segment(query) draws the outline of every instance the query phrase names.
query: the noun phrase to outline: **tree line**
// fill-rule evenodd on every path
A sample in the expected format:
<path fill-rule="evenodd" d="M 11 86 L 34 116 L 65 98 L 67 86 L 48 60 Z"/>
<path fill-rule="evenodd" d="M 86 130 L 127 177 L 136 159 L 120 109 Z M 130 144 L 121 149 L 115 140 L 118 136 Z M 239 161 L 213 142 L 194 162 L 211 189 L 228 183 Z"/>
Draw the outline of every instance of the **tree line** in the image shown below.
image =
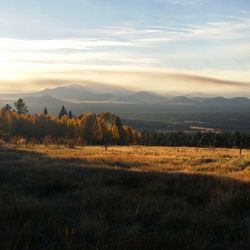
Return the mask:
<path fill-rule="evenodd" d="M 231 131 L 215 132 L 192 132 L 188 133 L 180 132 L 162 132 L 146 131 L 141 132 L 141 144 L 149 146 L 174 146 L 179 147 L 183 146 L 192 147 L 199 147 L 222 148 L 250 148 L 250 133 L 243 133 Z"/>
<path fill-rule="evenodd" d="M 70 141 L 74 141 L 74 144 L 89 145 L 97 145 L 99 144 L 104 145 L 115 144 L 119 145 L 140 144 L 141 133 L 134 130 L 130 126 L 123 125 L 119 117 L 108 112 L 104 113 L 96 114 L 88 112 L 76 117 L 71 112 L 67 112 L 66 108 L 63 105 L 57 117 L 50 115 L 46 107 L 44 109 L 43 114 L 35 114 L 33 115 L 28 113 L 28 108 L 23 100 L 19 99 L 15 104 L 15 110 L 8 104 L 0 110 L 0 135 L 5 141 L 15 137 L 22 137 L 28 140 L 34 140 L 38 143 L 42 143 L 45 141 L 53 143 L 66 143 Z"/>
<path fill-rule="evenodd" d="M 70 142 L 81 145 L 109 145 L 113 144 L 120 145 L 129 145 L 134 144 L 148 146 L 174 146 L 179 147 L 183 146 L 192 147 L 209 147 L 214 148 L 218 147 L 231 148 L 250 148 L 250 134 L 237 132 L 222 132 L 218 133 L 214 132 L 194 132 L 190 133 L 176 132 L 137 131 L 126 125 L 123 125 L 119 117 L 108 112 L 104 113 L 96 114 L 88 112 L 77 117 L 73 115 L 72 111 L 68 111 L 63 105 L 57 117 L 50 114 L 45 106 L 43 113 L 32 115 L 28 113 L 28 108 L 23 100 L 20 99 L 14 103 L 15 111 L 8 103 L 0 111 L 0 136 L 5 140 L 9 140 L 16 137 L 22 137 L 28 140 L 34 140 L 38 143 L 66 143 Z"/>

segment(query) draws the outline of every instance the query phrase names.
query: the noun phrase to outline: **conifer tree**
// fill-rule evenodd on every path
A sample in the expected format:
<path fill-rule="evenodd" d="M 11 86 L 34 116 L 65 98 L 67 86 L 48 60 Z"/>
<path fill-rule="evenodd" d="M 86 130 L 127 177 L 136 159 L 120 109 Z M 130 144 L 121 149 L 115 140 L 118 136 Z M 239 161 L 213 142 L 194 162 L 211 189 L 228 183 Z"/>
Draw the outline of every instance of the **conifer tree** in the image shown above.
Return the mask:
<path fill-rule="evenodd" d="M 17 102 L 14 103 L 14 104 L 16 108 L 16 112 L 20 115 L 20 114 L 24 114 L 28 113 L 28 109 L 24 101 L 22 100 L 24 99 L 19 98 Z"/>
<path fill-rule="evenodd" d="M 43 114 L 46 115 L 48 115 L 48 111 L 46 107 L 45 106 Z"/>
<path fill-rule="evenodd" d="M 65 105 L 63 105 L 59 113 L 58 118 L 61 119 L 64 115 L 68 115 L 66 108 L 63 106 Z"/>
<path fill-rule="evenodd" d="M 12 107 L 8 104 L 7 104 L 2 108 L 6 111 L 11 111 L 12 109 Z"/>
<path fill-rule="evenodd" d="M 70 109 L 68 116 L 69 119 L 73 119 L 73 115 L 71 110 Z"/>

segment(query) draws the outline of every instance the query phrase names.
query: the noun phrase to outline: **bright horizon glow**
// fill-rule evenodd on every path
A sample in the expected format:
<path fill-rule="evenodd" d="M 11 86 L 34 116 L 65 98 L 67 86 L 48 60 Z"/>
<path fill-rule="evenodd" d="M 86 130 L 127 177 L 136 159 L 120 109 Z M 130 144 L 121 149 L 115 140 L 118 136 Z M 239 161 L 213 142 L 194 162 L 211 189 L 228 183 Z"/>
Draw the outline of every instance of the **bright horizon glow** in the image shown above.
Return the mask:
<path fill-rule="evenodd" d="M 250 84 L 250 2 L 246 0 L 221 0 L 216 3 L 211 0 L 130 0 L 126 1 L 118 0 L 103 1 L 99 0 L 84 1 L 74 0 L 69 2 L 65 0 L 46 1 L 25 0 L 21 2 L 17 0 L 1 3 L 0 12 L 1 17 L 0 26 L 0 93 L 29 91 L 73 83 L 96 82 L 106 84 L 113 84 L 137 90 L 148 90 L 163 93 L 199 93 L 218 95 L 236 95 L 249 96 Z"/>

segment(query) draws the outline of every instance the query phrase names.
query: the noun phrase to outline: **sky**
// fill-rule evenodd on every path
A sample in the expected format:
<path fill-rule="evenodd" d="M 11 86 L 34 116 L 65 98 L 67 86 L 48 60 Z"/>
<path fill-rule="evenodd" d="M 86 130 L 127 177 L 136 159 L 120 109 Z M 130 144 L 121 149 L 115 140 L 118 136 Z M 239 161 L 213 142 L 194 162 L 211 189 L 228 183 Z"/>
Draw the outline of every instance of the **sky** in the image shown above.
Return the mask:
<path fill-rule="evenodd" d="M 0 0 L 0 93 L 32 91 L 66 84 L 92 82 L 120 85 L 135 90 L 147 90 L 162 93 L 198 93 L 229 96 L 238 95 L 246 96 L 250 94 L 250 0 L 112 0 L 10 0 L 6 1 Z"/>

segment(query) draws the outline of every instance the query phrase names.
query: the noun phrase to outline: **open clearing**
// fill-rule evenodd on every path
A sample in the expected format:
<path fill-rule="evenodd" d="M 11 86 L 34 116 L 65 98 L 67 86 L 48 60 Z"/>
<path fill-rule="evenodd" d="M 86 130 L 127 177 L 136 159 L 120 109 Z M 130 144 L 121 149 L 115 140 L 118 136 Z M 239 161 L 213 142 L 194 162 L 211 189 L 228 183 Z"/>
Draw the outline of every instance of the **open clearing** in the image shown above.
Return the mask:
<path fill-rule="evenodd" d="M 238 249 L 250 249 L 250 151 L 243 149 L 243 154 L 239 156 L 239 150 L 233 149 L 170 148 L 156 147 L 110 147 L 107 152 L 101 147 L 78 147 L 74 149 L 69 149 L 58 145 L 26 147 L 16 148 L 12 145 L 5 145 L 0 151 L 0 239 L 1 249 Z"/>
<path fill-rule="evenodd" d="M 77 147 L 74 149 L 69 149 L 63 146 L 55 145 L 48 146 L 48 147 L 36 145 L 37 146 L 31 148 L 25 147 L 20 149 L 30 152 L 36 152 L 55 160 L 58 159 L 65 160 L 69 165 L 101 167 L 103 168 L 124 169 L 137 171 L 178 172 L 190 173 L 211 174 L 222 176 L 237 178 L 243 181 L 250 182 L 250 150 L 244 150 L 241 156 L 238 149 L 217 149 L 178 147 L 157 147 L 127 146 L 123 147 L 117 146 L 109 147 L 107 152 L 103 147 L 94 146 L 90 147 Z"/>

